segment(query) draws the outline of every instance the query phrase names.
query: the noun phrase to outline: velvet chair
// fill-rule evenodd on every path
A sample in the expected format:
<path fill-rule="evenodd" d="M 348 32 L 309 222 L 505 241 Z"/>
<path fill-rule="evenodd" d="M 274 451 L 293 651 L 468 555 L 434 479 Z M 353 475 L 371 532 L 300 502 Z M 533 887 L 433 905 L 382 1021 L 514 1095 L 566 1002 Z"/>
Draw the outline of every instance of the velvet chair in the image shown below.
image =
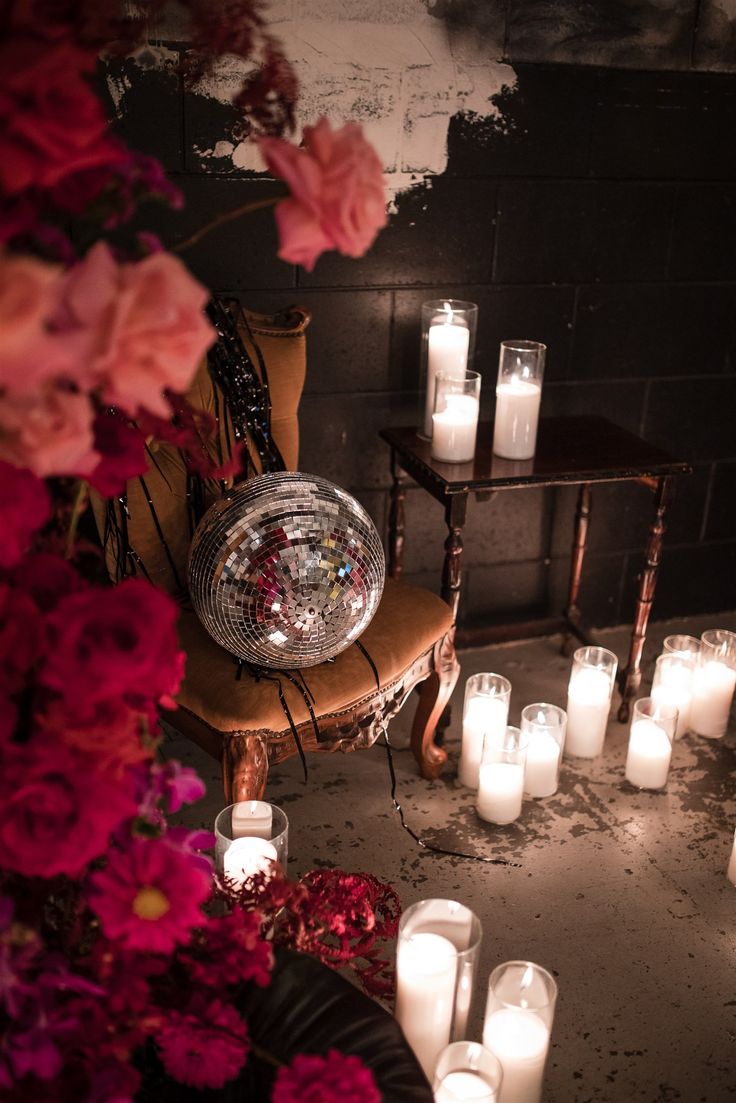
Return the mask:
<path fill-rule="evenodd" d="M 140 573 L 181 601 L 180 639 L 187 656 L 186 675 L 178 697 L 178 710 L 167 717 L 172 725 L 222 762 L 226 802 L 262 797 L 269 767 L 296 753 L 298 747 L 283 705 L 282 694 L 304 751 L 345 751 L 372 745 L 421 682 L 412 734 L 412 747 L 424 778 L 437 777 L 447 756 L 435 742 L 435 730 L 458 677 L 451 610 L 435 593 L 388 579 L 378 610 L 360 639 L 364 651 L 352 644 L 333 661 L 306 668 L 299 677 L 308 688 L 313 716 L 304 695 L 289 679 L 252 676 L 216 643 L 201 625 L 186 597 L 187 556 L 192 530 L 192 484 L 178 448 L 154 441 L 149 444 L 150 466 L 144 477 L 130 481 L 125 499 L 110 503 L 92 500 L 112 579 Z M 260 378 L 266 379 L 271 403 L 271 432 L 289 470 L 298 468 L 298 408 L 305 375 L 307 311 L 295 308 L 274 317 L 241 312 L 237 328 Z M 221 389 L 203 362 L 188 397 L 191 403 L 217 417 L 219 457 L 226 457 L 237 434 Z M 221 493 L 223 484 L 210 479 L 200 489 L 205 507 Z M 260 469 L 253 438 L 246 441 L 255 467 Z"/>

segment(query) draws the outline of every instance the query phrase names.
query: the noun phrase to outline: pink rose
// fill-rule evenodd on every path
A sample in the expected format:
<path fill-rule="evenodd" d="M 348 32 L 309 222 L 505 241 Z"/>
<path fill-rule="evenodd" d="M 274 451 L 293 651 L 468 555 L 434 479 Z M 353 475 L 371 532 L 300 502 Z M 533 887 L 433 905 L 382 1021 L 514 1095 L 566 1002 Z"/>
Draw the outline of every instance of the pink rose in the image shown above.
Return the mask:
<path fill-rule="evenodd" d="M 92 589 L 63 598 L 47 621 L 50 643 L 47 660 L 39 673 L 39 681 L 56 692 L 65 702 L 70 711 L 92 713 L 99 701 L 118 698 L 132 708 L 144 711 L 152 700 L 169 706 L 182 678 L 182 659 L 175 628 L 178 610 L 173 600 L 142 579 L 130 579 L 111 589 Z"/>
<path fill-rule="evenodd" d="M 95 451 L 92 424 L 94 412 L 88 396 L 77 392 L 62 384 L 48 382 L 34 394 L 20 394 L 8 393 L 0 398 L 0 458 L 18 467 L 27 467 L 38 476 L 67 475 L 88 476 L 101 458 Z"/>
<path fill-rule="evenodd" d="M 7 568 L 17 563 L 28 549 L 33 535 L 49 517 L 51 512 L 51 502 L 44 483 L 28 470 L 22 470 L 0 461 L 0 516 L 2 520 L 0 527 L 0 567 Z"/>
<path fill-rule="evenodd" d="M 118 778 L 112 779 L 96 771 L 87 757 L 74 752 L 54 739 L 35 736 L 22 744 L 6 744 L 2 749 L 0 768 L 0 867 L 21 873 L 27 877 L 52 877 L 60 874 L 79 875 L 91 860 L 107 850 L 110 835 L 122 822 L 135 814 L 136 808 L 131 792 Z"/>
<path fill-rule="evenodd" d="M 61 341 L 49 332 L 48 320 L 54 310 L 61 279 L 61 268 L 29 256 L 0 254 L 0 387 L 18 393 L 26 393 L 50 377 L 68 375 L 73 372 L 80 350 L 69 341 Z"/>
<path fill-rule="evenodd" d="M 167 253 L 152 254 L 138 263 L 118 264 L 106 243 L 98 242 L 81 262 L 69 271 L 63 292 L 61 307 L 54 321 L 55 329 L 63 333 L 86 331 L 90 341 L 88 367 L 91 385 L 100 385 L 103 401 L 121 408 L 133 418 L 142 410 L 167 418 L 172 412 L 164 393 L 168 388 L 180 394 L 188 389 L 202 356 L 217 336 L 202 312 L 209 292 L 193 278 L 178 259 Z"/>
<path fill-rule="evenodd" d="M 96 52 L 82 50 L 65 41 L 53 44 L 31 36 L 13 35 L 0 48 L 0 190 L 9 195 L 18 195 L 31 188 L 51 188 L 68 175 L 119 158 L 119 146 L 107 137 L 107 123 L 102 106 L 86 78 L 93 75 L 96 63 Z"/>
<path fill-rule="evenodd" d="M 304 128 L 304 148 L 298 148 L 281 139 L 264 137 L 259 139 L 258 144 L 271 174 L 285 181 L 292 194 L 276 206 L 276 217 L 280 235 L 280 258 L 290 263 L 300 264 L 310 272 L 322 251 L 333 249 L 352 257 L 363 256 L 387 220 L 382 167 L 376 152 L 363 136 L 361 125 L 352 121 L 333 132 L 328 121 L 322 117 L 315 126 Z"/>

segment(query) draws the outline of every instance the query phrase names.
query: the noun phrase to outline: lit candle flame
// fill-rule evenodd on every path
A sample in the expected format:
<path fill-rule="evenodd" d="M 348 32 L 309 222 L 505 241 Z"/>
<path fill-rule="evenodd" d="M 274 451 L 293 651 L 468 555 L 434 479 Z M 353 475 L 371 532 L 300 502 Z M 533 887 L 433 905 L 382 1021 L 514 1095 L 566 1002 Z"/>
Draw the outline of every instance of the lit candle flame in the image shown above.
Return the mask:
<path fill-rule="evenodd" d="M 446 301 L 444 304 L 444 309 L 447 315 L 446 319 L 445 324 L 451 325 L 453 322 L 453 311 L 449 302 Z"/>
<path fill-rule="evenodd" d="M 523 1009 L 528 1007 L 528 1002 L 523 994 L 528 988 L 530 988 L 534 978 L 534 972 L 532 966 L 528 965 L 522 977 L 520 984 L 520 1005 Z"/>
<path fill-rule="evenodd" d="M 545 716 L 542 710 L 540 709 L 537 716 L 537 723 L 541 725 L 545 724 Z"/>

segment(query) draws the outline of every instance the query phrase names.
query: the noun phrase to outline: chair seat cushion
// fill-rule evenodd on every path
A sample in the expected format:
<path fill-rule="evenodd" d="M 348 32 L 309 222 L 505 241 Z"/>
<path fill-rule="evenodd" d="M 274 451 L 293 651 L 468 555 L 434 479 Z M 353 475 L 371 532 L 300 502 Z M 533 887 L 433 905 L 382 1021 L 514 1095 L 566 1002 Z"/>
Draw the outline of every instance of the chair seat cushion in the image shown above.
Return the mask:
<path fill-rule="evenodd" d="M 180 641 L 187 655 L 186 676 L 177 699 L 180 705 L 220 732 L 250 731 L 285 732 L 288 727 L 275 680 L 250 676 L 245 666 L 237 679 L 237 664 L 231 655 L 216 644 L 191 610 L 184 610 L 180 618 Z M 452 611 L 437 595 L 409 584 L 387 580 L 379 608 L 360 640 L 376 667 L 383 687 L 392 683 L 423 653 L 447 632 L 452 624 Z M 347 711 L 376 692 L 375 677 L 369 663 L 358 647 L 351 645 L 333 661 L 303 669 L 301 675 L 312 698 L 315 715 L 322 717 Z M 309 720 L 309 712 L 302 694 L 281 671 L 271 671 L 280 682 L 294 721 L 298 724 Z"/>

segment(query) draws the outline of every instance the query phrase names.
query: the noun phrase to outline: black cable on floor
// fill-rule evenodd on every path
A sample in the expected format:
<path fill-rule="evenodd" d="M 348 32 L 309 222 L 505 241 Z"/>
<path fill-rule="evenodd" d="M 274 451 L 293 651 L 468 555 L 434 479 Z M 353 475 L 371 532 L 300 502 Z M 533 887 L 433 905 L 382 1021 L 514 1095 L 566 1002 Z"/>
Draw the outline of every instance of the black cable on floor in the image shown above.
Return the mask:
<path fill-rule="evenodd" d="M 443 848 L 427 842 L 412 829 L 406 822 L 403 809 L 396 796 L 397 780 L 393 760 L 392 750 L 386 730 L 383 734 L 391 782 L 391 799 L 395 810 L 398 814 L 402 826 L 419 846 L 430 851 L 447 856 L 453 856 L 489 864 L 503 865 L 521 869 L 521 864 L 500 858 L 491 858 Z"/>

